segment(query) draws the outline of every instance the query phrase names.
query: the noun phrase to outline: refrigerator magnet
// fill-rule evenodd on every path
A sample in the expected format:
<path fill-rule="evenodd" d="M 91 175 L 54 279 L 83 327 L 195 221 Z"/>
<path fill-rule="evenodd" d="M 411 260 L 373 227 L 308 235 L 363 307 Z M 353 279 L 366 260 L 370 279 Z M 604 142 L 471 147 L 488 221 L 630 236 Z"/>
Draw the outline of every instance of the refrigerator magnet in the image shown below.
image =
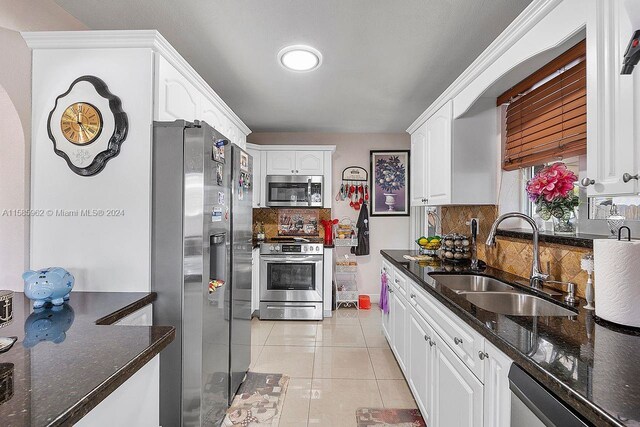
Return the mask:
<path fill-rule="evenodd" d="M 223 185 L 223 168 L 222 164 L 217 164 L 216 167 L 216 179 L 218 187 Z"/>
<path fill-rule="evenodd" d="M 211 222 L 218 222 L 222 221 L 223 212 L 222 208 L 218 207 L 214 207 L 216 208 L 213 208 L 212 213 Z"/>
<path fill-rule="evenodd" d="M 223 192 L 218 192 L 218 204 L 221 205 L 225 205 L 225 193 Z"/>
<path fill-rule="evenodd" d="M 249 170 L 249 164 L 248 153 L 242 152 L 240 154 L 240 167 L 242 171 L 244 171 L 248 172 Z"/>

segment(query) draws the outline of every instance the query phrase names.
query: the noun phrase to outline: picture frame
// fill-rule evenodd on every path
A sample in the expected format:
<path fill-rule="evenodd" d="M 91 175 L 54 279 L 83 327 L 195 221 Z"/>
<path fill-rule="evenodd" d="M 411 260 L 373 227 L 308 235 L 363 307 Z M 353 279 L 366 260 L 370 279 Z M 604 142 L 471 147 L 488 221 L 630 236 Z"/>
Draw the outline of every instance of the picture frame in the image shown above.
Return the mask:
<path fill-rule="evenodd" d="M 390 217 L 410 215 L 410 150 L 370 150 L 370 157 L 370 216 Z"/>

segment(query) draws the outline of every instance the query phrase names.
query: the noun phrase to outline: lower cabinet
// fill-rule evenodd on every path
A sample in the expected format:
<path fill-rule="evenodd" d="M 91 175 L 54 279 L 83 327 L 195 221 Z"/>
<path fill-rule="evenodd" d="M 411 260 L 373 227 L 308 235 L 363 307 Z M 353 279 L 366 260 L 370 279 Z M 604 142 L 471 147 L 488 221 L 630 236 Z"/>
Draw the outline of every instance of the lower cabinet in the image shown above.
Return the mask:
<path fill-rule="evenodd" d="M 425 291 L 409 284 L 411 299 L 407 300 L 398 287 L 389 279 L 389 312 L 382 314 L 382 325 L 385 335 L 402 370 L 425 421 L 429 427 L 446 427 L 450 426 L 467 427 L 510 427 L 511 396 L 508 378 L 508 373 L 512 360 L 447 309 L 441 308 L 436 316 L 416 301 L 422 297 L 437 305 L 437 300 Z M 452 346 L 438 331 L 446 330 L 444 323 L 455 322 L 464 333 L 477 336 L 479 350 L 473 355 L 464 353 L 465 357 L 461 357 Z M 389 271 L 388 265 L 385 273 L 391 278 L 400 275 L 400 271 Z"/>
<path fill-rule="evenodd" d="M 411 391 L 427 425 L 433 426 L 432 418 L 433 410 L 432 404 L 434 383 L 433 376 L 433 365 L 435 348 L 434 336 L 434 332 L 417 312 L 413 307 L 409 311 L 408 337 L 409 345 L 408 355 L 409 373 L 407 378 Z"/>
<path fill-rule="evenodd" d="M 408 305 L 404 299 L 397 290 L 392 294 L 391 303 L 391 309 L 393 332 L 392 346 L 395 352 L 398 363 L 403 371 L 407 370 L 406 356 L 407 350 L 407 341 L 406 337 L 407 333 L 406 322 L 407 324 L 408 310 L 407 312 Z"/>
<path fill-rule="evenodd" d="M 506 427 L 511 425 L 511 393 L 509 387 L 509 382 L 508 375 L 510 367 L 513 361 L 492 344 L 487 341 L 485 343 L 485 357 L 486 365 L 484 389 L 484 426 L 493 426 Z"/>
<path fill-rule="evenodd" d="M 483 425 L 483 385 L 471 372 L 440 337 L 436 333 L 435 338 L 435 351 L 432 370 L 433 368 L 434 387 L 436 391 L 433 396 L 433 402 L 434 426 L 465 426 L 474 427 Z"/>

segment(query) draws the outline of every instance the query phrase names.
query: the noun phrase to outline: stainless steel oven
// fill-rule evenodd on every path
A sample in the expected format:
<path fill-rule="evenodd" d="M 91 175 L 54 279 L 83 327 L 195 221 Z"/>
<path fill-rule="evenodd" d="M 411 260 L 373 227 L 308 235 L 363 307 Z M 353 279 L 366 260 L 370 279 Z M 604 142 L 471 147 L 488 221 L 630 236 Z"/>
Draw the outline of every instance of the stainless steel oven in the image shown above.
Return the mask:
<path fill-rule="evenodd" d="M 323 315 L 323 245 L 315 243 L 262 243 L 260 250 L 260 319 L 278 319 L 321 320 Z"/>
<path fill-rule="evenodd" d="M 266 180 L 266 204 L 270 207 L 323 207 L 323 176 L 273 175 L 267 175 Z"/>

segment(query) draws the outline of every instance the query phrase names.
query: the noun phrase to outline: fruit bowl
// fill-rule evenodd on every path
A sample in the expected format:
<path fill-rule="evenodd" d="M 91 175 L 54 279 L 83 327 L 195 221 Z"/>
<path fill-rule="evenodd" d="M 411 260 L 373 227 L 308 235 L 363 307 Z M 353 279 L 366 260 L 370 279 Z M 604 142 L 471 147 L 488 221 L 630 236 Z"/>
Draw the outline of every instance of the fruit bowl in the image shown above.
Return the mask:
<path fill-rule="evenodd" d="M 435 251 L 441 248 L 441 236 L 431 236 L 427 237 L 423 236 L 416 240 L 416 242 L 420 247 L 420 248 L 424 250 Z"/>

